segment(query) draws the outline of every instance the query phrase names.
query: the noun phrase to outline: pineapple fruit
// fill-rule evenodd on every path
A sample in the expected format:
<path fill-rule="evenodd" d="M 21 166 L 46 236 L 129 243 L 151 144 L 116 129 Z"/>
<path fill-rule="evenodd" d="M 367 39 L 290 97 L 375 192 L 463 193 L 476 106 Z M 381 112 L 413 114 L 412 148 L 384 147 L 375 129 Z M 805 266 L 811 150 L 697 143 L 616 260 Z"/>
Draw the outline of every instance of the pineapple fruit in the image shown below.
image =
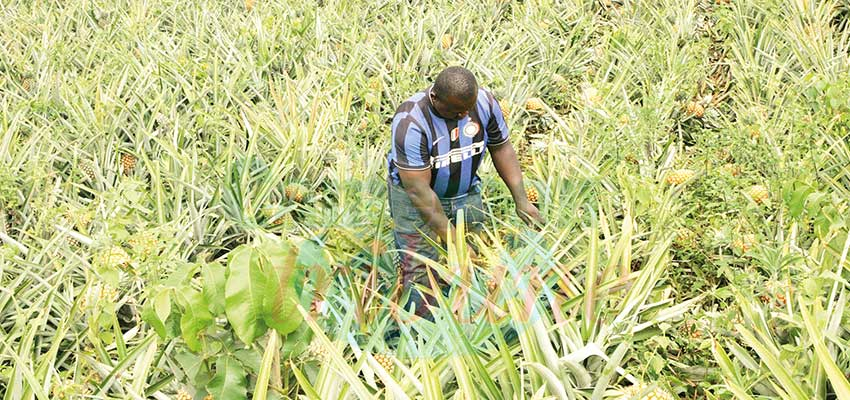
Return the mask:
<path fill-rule="evenodd" d="M 695 175 L 694 171 L 687 169 L 678 169 L 671 172 L 666 176 L 665 181 L 667 184 L 674 185 L 679 185 L 685 182 L 690 179 Z"/>
<path fill-rule="evenodd" d="M 555 73 L 552 78 L 554 85 L 559 89 L 564 91 L 568 89 L 569 88 L 569 84 L 567 80 L 561 75 L 557 73 Z"/>
<path fill-rule="evenodd" d="M 392 359 L 392 354 L 387 352 L 383 353 L 379 353 L 373 355 L 377 362 L 386 370 L 391 373 L 392 373 L 394 367 L 394 363 Z"/>
<path fill-rule="evenodd" d="M 386 251 L 386 247 L 384 243 L 379 239 L 373 239 L 370 245 L 370 250 L 372 254 L 374 254 L 378 255 L 382 254 Z"/>
<path fill-rule="evenodd" d="M 659 387 L 647 392 L 646 390 L 649 386 L 642 382 L 638 384 L 630 386 L 622 390 L 622 394 L 619 400 L 629 400 L 633 398 L 640 400 L 673 400 L 674 398 L 671 394 Z M 639 395 L 642 397 L 635 397 Z"/>
<path fill-rule="evenodd" d="M 536 188 L 532 186 L 528 186 L 527 188 L 526 186 L 526 196 L 529 201 L 533 204 L 537 204 L 539 200 L 539 194 Z"/>
<path fill-rule="evenodd" d="M 179 389 L 175 397 L 175 400 L 192 400 L 194 396 L 190 395 L 186 390 L 182 389 Z"/>
<path fill-rule="evenodd" d="M 205 400 L 214 400 L 214 398 L 212 394 L 208 394 L 202 399 Z"/>
<path fill-rule="evenodd" d="M 704 106 L 697 102 L 692 101 L 687 104 L 686 109 L 687 113 L 694 116 L 698 118 L 703 118 L 705 110 Z"/>
<path fill-rule="evenodd" d="M 34 84 L 34 80 L 31 78 L 24 78 L 21 82 L 21 87 L 22 87 L 24 91 L 29 92 L 32 88 Z"/>
<path fill-rule="evenodd" d="M 545 106 L 545 103 L 539 98 L 533 97 L 528 99 L 527 98 L 525 105 L 526 110 L 531 111 L 543 111 Z"/>
<path fill-rule="evenodd" d="M 302 185 L 296 184 L 290 184 L 285 187 L 285 196 L 290 200 L 298 203 L 302 203 L 306 194 L 306 189 Z"/>
<path fill-rule="evenodd" d="M 310 342 L 310 343 L 305 351 L 304 358 L 316 360 L 320 362 L 326 361 L 328 357 L 328 350 L 321 344 L 319 340 L 315 339 Z"/>
<path fill-rule="evenodd" d="M 247 10 L 249 12 L 253 10 L 254 5 L 255 1 L 253 0 L 245 0 L 245 6 Z"/>
<path fill-rule="evenodd" d="M 732 163 L 727 163 L 723 165 L 723 170 L 727 173 L 733 177 L 738 177 L 741 173 L 741 168 L 739 165 Z"/>
<path fill-rule="evenodd" d="M 510 104 L 506 101 L 504 102 L 500 102 L 499 105 L 502 111 L 503 117 L 507 123 L 508 120 L 508 116 L 509 116 L 511 112 L 511 108 Z"/>
<path fill-rule="evenodd" d="M 748 189 L 747 194 L 754 201 L 758 204 L 763 204 L 769 200 L 769 193 L 766 187 L 759 185 L 754 185 Z"/>
<path fill-rule="evenodd" d="M 122 170 L 125 175 L 130 175 L 135 167 L 137 160 L 135 156 L 129 153 L 121 153 L 120 157 L 120 161 L 122 166 Z"/>
<path fill-rule="evenodd" d="M 732 244 L 732 247 L 739 251 L 741 253 L 745 253 L 749 251 L 753 246 L 755 242 L 755 235 L 751 234 L 744 234 L 735 239 Z"/>
<path fill-rule="evenodd" d="M 89 180 L 94 181 L 96 176 L 95 175 L 93 164 L 89 161 L 86 160 L 79 162 L 78 166 L 83 173 L 85 177 L 87 177 Z"/>
<path fill-rule="evenodd" d="M 144 258 L 154 255 L 157 249 L 158 239 L 156 234 L 150 231 L 143 231 L 137 233 L 130 238 L 127 243 L 133 248 L 134 252 Z"/>
<path fill-rule="evenodd" d="M 696 246 L 697 242 L 696 232 L 684 227 L 677 230 L 676 237 L 674 241 L 674 245 L 679 248 L 692 248 Z"/>
<path fill-rule="evenodd" d="M 454 41 L 452 35 L 448 34 L 444 34 L 441 38 L 441 45 L 444 50 L 449 49 L 452 45 Z"/>
<path fill-rule="evenodd" d="M 124 249 L 118 246 L 113 246 L 108 249 L 103 250 L 94 256 L 93 262 L 98 265 L 106 267 L 118 267 L 123 269 L 130 265 L 131 259 Z"/>

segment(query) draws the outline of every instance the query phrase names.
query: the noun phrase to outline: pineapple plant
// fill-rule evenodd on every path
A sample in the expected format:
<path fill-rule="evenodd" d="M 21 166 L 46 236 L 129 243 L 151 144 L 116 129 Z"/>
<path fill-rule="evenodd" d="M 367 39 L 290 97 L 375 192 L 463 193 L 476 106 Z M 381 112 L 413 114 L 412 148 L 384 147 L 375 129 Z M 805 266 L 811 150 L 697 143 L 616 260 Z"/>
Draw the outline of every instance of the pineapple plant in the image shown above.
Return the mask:
<path fill-rule="evenodd" d="M 703 105 L 699 103 L 694 101 L 690 101 L 686 106 L 686 111 L 689 115 L 693 115 L 697 118 L 703 118 L 705 110 Z"/>
<path fill-rule="evenodd" d="M 769 193 L 766 187 L 761 185 L 752 185 L 747 191 L 747 195 L 754 201 L 758 204 L 763 204 L 769 200 Z"/>
<path fill-rule="evenodd" d="M 687 169 L 679 169 L 671 171 L 666 177 L 664 181 L 668 184 L 673 185 L 679 185 L 689 180 L 695 175 L 694 171 Z"/>
<path fill-rule="evenodd" d="M 192 400 L 193 396 L 188 393 L 185 389 L 181 388 L 182 389 L 179 389 L 175 397 L 175 400 Z"/>
<path fill-rule="evenodd" d="M 540 112 L 538 111 L 543 111 L 545 107 L 545 103 L 541 99 L 536 97 L 532 97 L 527 99 L 525 105 L 526 110 L 531 111 Z"/>
<path fill-rule="evenodd" d="M 537 190 L 534 186 L 529 186 L 525 188 L 526 194 L 526 196 L 529 202 L 536 205 L 538 203 L 539 199 L 539 194 Z"/>
<path fill-rule="evenodd" d="M 441 45 L 444 50 L 445 50 L 449 49 L 452 45 L 454 41 L 453 36 L 450 34 L 443 34 L 441 38 Z"/>
<path fill-rule="evenodd" d="M 126 152 L 122 152 L 120 156 L 120 160 L 122 167 L 122 171 L 124 175 L 130 175 L 132 172 L 137 162 L 137 158 L 131 154 Z"/>
<path fill-rule="evenodd" d="M 654 388 L 650 391 L 646 390 L 650 387 L 646 384 L 642 382 L 623 389 L 619 398 L 621 400 L 628 400 L 632 399 L 645 400 L 673 400 L 674 398 L 671 394 L 659 387 Z"/>

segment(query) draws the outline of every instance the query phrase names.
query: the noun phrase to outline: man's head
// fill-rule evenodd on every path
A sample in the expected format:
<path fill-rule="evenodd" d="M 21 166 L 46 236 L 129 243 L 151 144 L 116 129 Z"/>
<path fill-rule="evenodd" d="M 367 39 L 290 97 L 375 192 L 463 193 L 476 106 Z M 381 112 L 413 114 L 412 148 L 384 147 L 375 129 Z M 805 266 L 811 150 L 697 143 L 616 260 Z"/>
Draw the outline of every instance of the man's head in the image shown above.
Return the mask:
<path fill-rule="evenodd" d="M 463 119 L 475 105 L 477 100 L 478 86 L 477 82 L 473 74 L 465 68 L 457 66 L 453 66 L 445 69 L 438 75 L 435 81 L 430 94 L 430 100 L 433 107 L 441 117 L 451 119 Z"/>

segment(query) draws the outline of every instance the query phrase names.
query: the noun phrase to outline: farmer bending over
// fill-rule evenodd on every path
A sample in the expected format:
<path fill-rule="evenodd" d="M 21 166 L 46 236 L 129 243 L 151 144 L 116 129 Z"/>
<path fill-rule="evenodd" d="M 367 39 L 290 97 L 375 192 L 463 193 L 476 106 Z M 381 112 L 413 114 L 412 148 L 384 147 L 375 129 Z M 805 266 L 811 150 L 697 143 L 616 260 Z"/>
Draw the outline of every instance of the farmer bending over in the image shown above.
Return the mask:
<path fill-rule="evenodd" d="M 508 129 L 501 108 L 491 92 L 479 87 L 473 74 L 465 68 L 456 66 L 444 69 L 430 87 L 413 95 L 399 106 L 392 122 L 392 143 L 388 158 L 388 193 L 390 210 L 394 223 L 394 241 L 397 249 L 412 251 L 433 260 L 438 261 L 438 252 L 422 235 L 428 235 L 436 242 L 445 244 L 448 235 L 455 239 L 455 219 L 458 210 L 463 209 L 466 225 L 471 232 L 479 232 L 483 226 L 484 210 L 480 192 L 480 181 L 477 171 L 489 150 L 497 171 L 511 192 L 519 217 L 528 224 L 544 222 L 538 210 L 526 197 L 520 168 L 515 151 L 510 142 Z M 410 292 L 405 309 L 414 304 L 416 316 L 431 318 L 427 305 L 437 305 L 432 295 L 409 289 L 416 283 L 430 287 L 425 265 L 406 252 L 398 252 L 398 258 L 403 292 Z"/>

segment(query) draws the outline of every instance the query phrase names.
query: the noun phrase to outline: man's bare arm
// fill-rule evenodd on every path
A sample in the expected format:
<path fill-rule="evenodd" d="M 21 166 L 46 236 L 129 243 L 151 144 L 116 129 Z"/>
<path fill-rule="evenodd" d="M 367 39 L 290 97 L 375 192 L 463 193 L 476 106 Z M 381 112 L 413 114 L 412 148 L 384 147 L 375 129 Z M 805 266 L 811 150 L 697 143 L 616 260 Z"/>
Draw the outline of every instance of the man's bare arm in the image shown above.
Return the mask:
<path fill-rule="evenodd" d="M 444 243 L 446 243 L 446 236 L 454 232 L 453 226 L 450 233 L 448 225 L 449 221 L 442 208 L 439 198 L 430 186 L 431 170 L 405 170 L 399 168 L 399 174 L 404 188 L 411 201 L 422 217 L 424 222 L 431 228 Z"/>

